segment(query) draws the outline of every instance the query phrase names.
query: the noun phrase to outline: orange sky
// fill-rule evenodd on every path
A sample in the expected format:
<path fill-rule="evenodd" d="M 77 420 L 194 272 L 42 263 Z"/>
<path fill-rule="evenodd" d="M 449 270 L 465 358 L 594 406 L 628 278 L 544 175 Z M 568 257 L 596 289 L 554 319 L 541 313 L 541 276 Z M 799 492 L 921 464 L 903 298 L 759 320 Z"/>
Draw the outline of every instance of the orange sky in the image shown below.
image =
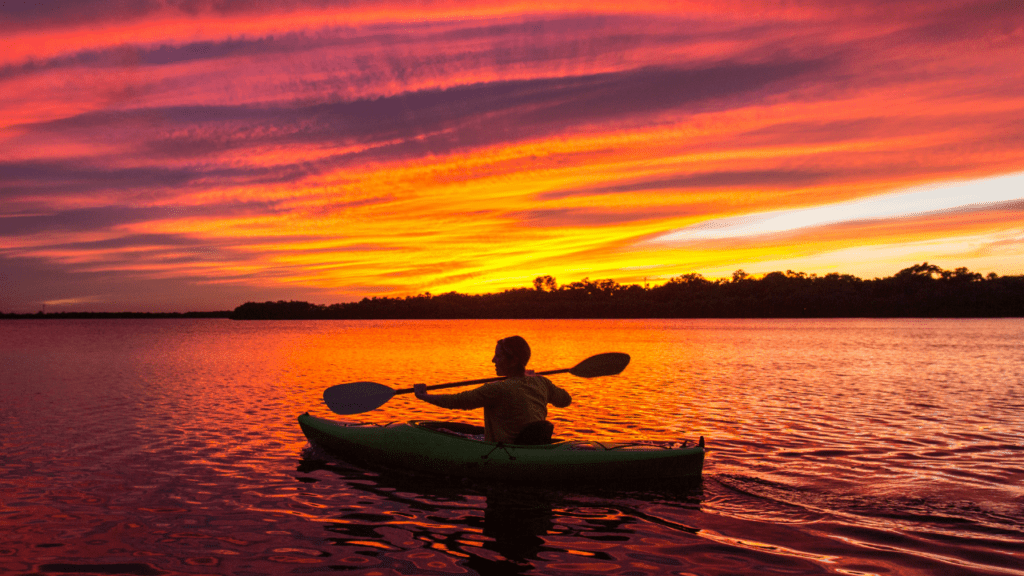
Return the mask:
<path fill-rule="evenodd" d="M 769 2 L 752 11 L 747 2 L 516 2 L 394 2 L 383 12 L 372 2 L 152 2 L 81 0 L 0 7 L 0 312 L 48 310 L 167 311 L 230 309 L 248 300 L 295 299 L 327 304 L 383 295 L 490 291 L 530 286 L 534 276 L 553 275 L 563 284 L 585 278 L 657 283 L 691 271 L 714 277 L 785 270 L 880 277 L 920 262 L 1008 275 L 1024 274 L 1024 8 L 1016 1 L 847 2 Z"/>

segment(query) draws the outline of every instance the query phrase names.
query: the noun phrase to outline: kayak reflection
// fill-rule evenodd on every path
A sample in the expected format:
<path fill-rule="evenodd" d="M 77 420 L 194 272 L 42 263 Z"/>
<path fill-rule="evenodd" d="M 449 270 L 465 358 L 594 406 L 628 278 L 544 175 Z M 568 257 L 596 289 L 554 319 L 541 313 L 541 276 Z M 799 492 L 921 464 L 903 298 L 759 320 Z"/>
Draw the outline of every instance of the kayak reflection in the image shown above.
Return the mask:
<path fill-rule="evenodd" d="M 545 544 L 543 537 L 553 530 L 553 500 L 545 491 L 513 491 L 502 487 L 488 488 L 484 519 L 483 534 L 494 540 L 484 545 L 512 561 L 520 561 L 534 559 Z"/>
<path fill-rule="evenodd" d="M 332 570 L 387 570 L 403 573 L 443 573 L 520 574 L 532 572 L 556 562 L 569 572 L 590 562 L 633 562 L 626 556 L 638 554 L 631 547 L 644 547 L 652 529 L 663 535 L 666 529 L 685 539 L 695 538 L 695 528 L 666 524 L 642 511 L 651 505 L 696 511 L 703 497 L 699 488 L 636 492 L 610 488 L 564 489 L 459 481 L 397 472 L 380 473 L 358 468 L 332 458 L 331 454 L 310 446 L 303 453 L 296 478 L 322 510 L 315 515 L 329 536 Z M 659 560 L 665 565 L 673 560 L 667 556 Z"/>

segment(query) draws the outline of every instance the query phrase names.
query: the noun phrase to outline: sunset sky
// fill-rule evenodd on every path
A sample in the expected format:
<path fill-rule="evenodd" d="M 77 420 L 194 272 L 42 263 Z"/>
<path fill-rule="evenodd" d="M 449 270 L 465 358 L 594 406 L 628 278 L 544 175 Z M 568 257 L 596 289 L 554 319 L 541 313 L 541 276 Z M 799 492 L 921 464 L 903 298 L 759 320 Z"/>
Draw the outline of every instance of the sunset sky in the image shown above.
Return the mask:
<path fill-rule="evenodd" d="M 370 297 L 449 292 L 481 293 L 526 286 L 538 275 L 553 275 L 561 284 L 591 278 L 656 284 L 693 271 L 711 278 L 787 270 L 883 277 L 919 262 L 1000 275 L 1024 275 L 1024 5 L 1019 1 L 872 1 L 568 2 L 417 1 L 403 2 L 226 0 L 69 0 L 53 2 L 4 2 L 0 14 L 0 312 L 223 310 L 251 301 L 291 299 L 327 304 Z"/>

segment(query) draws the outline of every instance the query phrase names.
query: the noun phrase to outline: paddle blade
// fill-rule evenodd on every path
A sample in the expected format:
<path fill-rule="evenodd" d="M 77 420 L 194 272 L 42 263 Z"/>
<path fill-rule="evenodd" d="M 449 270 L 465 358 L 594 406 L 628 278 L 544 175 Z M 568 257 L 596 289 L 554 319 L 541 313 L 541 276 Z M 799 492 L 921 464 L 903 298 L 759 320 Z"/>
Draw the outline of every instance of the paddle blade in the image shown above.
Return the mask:
<path fill-rule="evenodd" d="M 573 375 L 578 377 L 589 378 L 619 374 L 626 368 L 630 361 L 630 355 L 623 353 L 603 353 L 591 357 L 583 361 L 569 371 Z"/>
<path fill-rule="evenodd" d="M 328 387 L 323 394 L 324 401 L 333 412 L 345 415 L 366 412 L 377 408 L 389 401 L 395 394 L 394 390 L 382 384 L 371 382 L 356 382 Z"/>

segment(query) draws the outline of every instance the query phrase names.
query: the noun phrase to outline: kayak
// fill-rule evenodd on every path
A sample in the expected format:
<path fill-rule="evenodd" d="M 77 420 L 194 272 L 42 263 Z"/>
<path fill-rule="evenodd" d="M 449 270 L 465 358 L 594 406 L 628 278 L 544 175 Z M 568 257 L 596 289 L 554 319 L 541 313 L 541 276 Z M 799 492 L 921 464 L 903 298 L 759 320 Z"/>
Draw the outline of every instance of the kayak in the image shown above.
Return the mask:
<path fill-rule="evenodd" d="M 636 485 L 668 481 L 700 480 L 705 452 L 703 436 L 698 442 L 653 443 L 637 442 L 556 441 L 543 445 L 519 445 L 483 441 L 474 437 L 483 433 L 482 427 L 456 422 L 414 421 L 384 425 L 337 422 L 305 414 L 298 417 L 302 430 L 311 443 L 346 461 L 367 467 L 470 479 L 516 483 L 551 484 L 607 483 Z"/>

